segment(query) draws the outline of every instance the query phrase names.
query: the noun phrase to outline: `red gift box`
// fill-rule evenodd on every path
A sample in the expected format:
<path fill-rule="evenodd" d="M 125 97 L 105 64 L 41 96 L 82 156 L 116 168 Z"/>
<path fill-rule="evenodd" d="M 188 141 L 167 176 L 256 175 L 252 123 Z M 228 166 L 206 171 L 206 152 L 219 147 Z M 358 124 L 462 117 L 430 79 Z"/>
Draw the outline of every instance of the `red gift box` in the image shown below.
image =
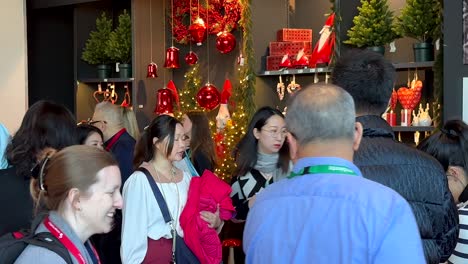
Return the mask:
<path fill-rule="evenodd" d="M 272 71 L 279 70 L 279 64 L 280 64 L 283 57 L 283 55 L 276 55 L 274 56 L 267 56 L 266 59 L 266 70 L 268 71 Z"/>
<path fill-rule="evenodd" d="M 312 40 L 312 29 L 298 29 L 288 28 L 284 28 L 277 31 L 277 41 L 302 41 L 311 42 Z"/>
<path fill-rule="evenodd" d="M 279 55 L 289 54 L 294 55 L 298 53 L 301 49 L 304 49 L 305 54 L 311 54 L 312 48 L 312 42 L 308 41 L 298 41 L 300 42 L 294 41 L 296 42 L 270 42 L 269 45 L 269 54 L 270 56 Z"/>

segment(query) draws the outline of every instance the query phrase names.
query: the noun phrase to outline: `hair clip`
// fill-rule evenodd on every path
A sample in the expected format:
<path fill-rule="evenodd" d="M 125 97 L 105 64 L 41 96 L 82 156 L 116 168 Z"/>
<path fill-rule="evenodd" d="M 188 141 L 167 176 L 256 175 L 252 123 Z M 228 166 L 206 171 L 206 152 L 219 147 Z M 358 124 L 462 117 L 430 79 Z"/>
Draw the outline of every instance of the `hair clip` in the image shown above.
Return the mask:
<path fill-rule="evenodd" d="M 44 173 L 45 167 L 50 157 L 51 156 L 47 156 L 44 160 L 41 167 L 39 175 L 39 186 L 41 191 L 46 191 L 46 189 L 44 185 Z"/>

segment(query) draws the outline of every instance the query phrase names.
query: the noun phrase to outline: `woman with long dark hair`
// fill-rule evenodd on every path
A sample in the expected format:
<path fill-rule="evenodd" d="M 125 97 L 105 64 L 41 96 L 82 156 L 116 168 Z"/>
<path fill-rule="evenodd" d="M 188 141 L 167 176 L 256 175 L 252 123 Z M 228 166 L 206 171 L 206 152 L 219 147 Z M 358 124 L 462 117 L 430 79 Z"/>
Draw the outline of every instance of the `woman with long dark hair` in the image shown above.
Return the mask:
<path fill-rule="evenodd" d="M 459 209 L 459 219 L 460 229 L 458 241 L 454 251 L 449 259 L 449 263 L 460 264 L 468 262 L 468 228 L 465 227 L 468 225 L 468 126 L 462 120 L 450 120 L 445 123 L 442 129 L 422 141 L 418 146 L 419 149 L 429 154 L 438 160 L 442 165 L 446 172 L 449 188 L 455 201 L 458 205 Z"/>
<path fill-rule="evenodd" d="M 142 135 L 135 148 L 134 166 L 137 170 L 131 175 L 124 185 L 123 192 L 124 200 L 121 253 L 123 263 L 168 263 L 172 261 L 173 243 L 184 243 L 182 238 L 184 234 L 180 224 L 180 216 L 187 201 L 189 185 L 192 175 L 175 167 L 173 162 L 182 160 L 186 148 L 184 131 L 180 122 L 168 115 L 160 115 L 154 119 L 150 125 L 143 131 Z M 201 218 L 207 222 L 210 228 L 218 228 L 222 223 L 218 213 L 200 212 Z M 157 201 L 153 192 L 152 185 L 159 189 L 164 203 L 167 204 L 167 210 L 172 222 L 166 222 L 163 212 L 165 206 Z M 176 262 L 188 263 L 189 262 L 180 259 Z"/>
<path fill-rule="evenodd" d="M 291 166 L 289 155 L 289 148 L 286 139 L 287 132 L 283 114 L 279 110 L 269 107 L 261 107 L 254 115 L 248 127 L 246 134 L 240 141 L 236 147 L 234 154 L 237 168 L 233 176 L 231 197 L 237 213 L 236 220 L 245 220 L 249 209 L 255 200 L 255 195 L 270 184 L 278 181 L 286 177 L 290 171 Z"/>
<path fill-rule="evenodd" d="M 215 144 L 211 134 L 208 117 L 205 112 L 193 110 L 183 115 L 182 122 L 185 133 L 188 137 L 189 144 L 188 155 L 194 167 L 200 176 L 206 169 L 214 172 L 216 165 L 216 161 Z"/>
<path fill-rule="evenodd" d="M 48 148 L 59 150 L 65 147 L 76 144 L 75 130 L 76 128 L 76 122 L 70 111 L 62 105 L 48 101 L 38 101 L 29 108 L 26 113 L 19 128 L 12 138 L 7 148 L 6 153 L 7 159 L 10 167 L 0 171 L 0 177 L 2 180 L 0 187 L 0 224 L 0 235 L 10 232 L 16 231 L 22 228 L 29 228 L 33 215 L 33 203 L 29 191 L 29 182 L 31 178 L 31 170 L 37 163 L 40 160 L 38 156 L 44 150 Z"/>

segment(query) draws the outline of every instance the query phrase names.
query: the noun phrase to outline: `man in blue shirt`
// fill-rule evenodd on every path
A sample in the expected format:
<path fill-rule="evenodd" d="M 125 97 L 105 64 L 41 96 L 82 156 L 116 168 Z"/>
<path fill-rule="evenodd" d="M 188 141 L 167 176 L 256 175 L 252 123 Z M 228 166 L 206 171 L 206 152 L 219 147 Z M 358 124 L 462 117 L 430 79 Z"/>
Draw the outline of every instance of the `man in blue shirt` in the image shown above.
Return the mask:
<path fill-rule="evenodd" d="M 331 85 L 314 85 L 300 91 L 294 96 L 288 108 L 286 119 L 287 127 L 290 132 L 288 136 L 292 158 L 296 161 L 293 172 L 289 178 L 274 184 L 257 195 L 257 199 L 248 216 L 244 233 L 243 247 L 246 254 L 246 263 L 335 263 L 339 264 L 354 263 L 358 264 L 373 263 L 409 263 L 414 264 L 425 263 L 421 240 L 414 216 L 408 203 L 396 192 L 380 184 L 365 179 L 357 167 L 352 163 L 354 151 L 358 149 L 363 132 L 361 124 L 355 122 L 355 109 L 352 97 L 341 88 Z"/>

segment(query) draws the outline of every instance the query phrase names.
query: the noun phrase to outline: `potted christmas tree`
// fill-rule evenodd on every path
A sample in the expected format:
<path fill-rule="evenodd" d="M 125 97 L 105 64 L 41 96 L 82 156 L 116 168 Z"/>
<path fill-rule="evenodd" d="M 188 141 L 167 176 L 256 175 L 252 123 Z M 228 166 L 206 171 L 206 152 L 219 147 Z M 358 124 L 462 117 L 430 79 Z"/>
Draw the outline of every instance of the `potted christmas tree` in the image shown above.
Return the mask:
<path fill-rule="evenodd" d="M 109 37 L 112 31 L 112 20 L 108 18 L 105 13 L 102 13 L 101 17 L 96 19 L 96 30 L 90 32 L 90 36 L 85 45 L 81 58 L 86 62 L 92 65 L 97 65 L 98 74 L 98 78 L 104 79 L 110 77 L 111 70 L 111 66 L 107 64 L 111 62 L 111 57 L 107 55 L 105 51 L 107 46 Z"/>
<path fill-rule="evenodd" d="M 118 17 L 118 25 L 116 29 L 112 32 L 111 32 L 105 52 L 109 56 L 115 61 L 120 63 L 119 66 L 119 74 L 121 78 L 130 78 L 132 74 L 131 67 L 130 63 L 132 58 L 131 54 L 132 50 L 131 19 L 129 15 L 126 10 Z"/>
<path fill-rule="evenodd" d="M 361 7 L 358 7 L 359 14 L 353 18 L 354 25 L 347 33 L 349 38 L 343 43 L 363 48 L 367 48 L 380 53 L 383 55 L 385 50 L 385 45 L 393 41 L 397 36 L 393 29 L 393 12 L 389 10 L 389 8 L 387 0 L 361 0 Z"/>
<path fill-rule="evenodd" d="M 420 42 L 413 44 L 415 59 L 415 61 L 430 61 L 434 60 L 434 51 L 432 41 L 435 41 L 435 34 L 439 31 L 440 23 L 439 14 L 441 6 L 439 0 L 407 0 L 406 4 L 397 20 L 395 27 L 395 30 L 399 35 L 414 38 Z"/>

